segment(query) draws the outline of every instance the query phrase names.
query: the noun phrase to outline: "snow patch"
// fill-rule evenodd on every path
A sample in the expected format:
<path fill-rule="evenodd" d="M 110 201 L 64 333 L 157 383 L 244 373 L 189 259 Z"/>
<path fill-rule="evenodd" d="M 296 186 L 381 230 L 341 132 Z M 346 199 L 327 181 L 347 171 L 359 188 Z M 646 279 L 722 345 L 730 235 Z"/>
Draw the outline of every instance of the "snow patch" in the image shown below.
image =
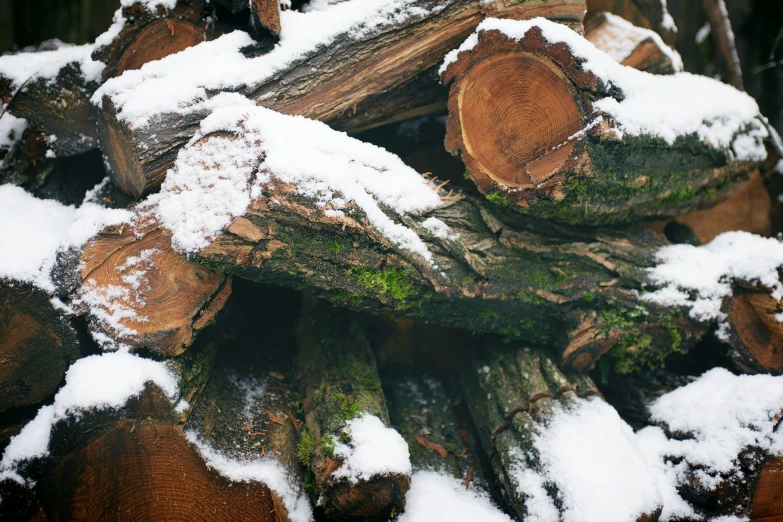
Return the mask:
<path fill-rule="evenodd" d="M 0 75 L 8 78 L 11 82 L 11 88 L 15 90 L 30 82 L 40 79 L 45 79 L 48 83 L 53 83 L 62 68 L 71 63 L 77 63 L 85 81 L 99 81 L 104 67 L 103 63 L 92 60 L 91 55 L 94 48 L 94 44 L 77 45 L 67 44 L 57 40 L 51 40 L 42 44 L 52 49 L 35 52 L 22 52 L 15 54 L 8 54 L 0 56 Z"/>
<path fill-rule="evenodd" d="M 432 471 L 418 471 L 411 477 L 411 486 L 406 496 L 406 509 L 398 518 L 398 522 L 429 522 L 438 521 L 461 522 L 512 522 L 511 518 L 496 507 L 485 492 L 472 488 L 466 488 L 461 481 L 451 476 Z"/>
<path fill-rule="evenodd" d="M 38 199 L 16 186 L 4 185 L 0 187 L 0 253 L 0 277 L 13 280 L 31 283 L 48 292 L 54 292 L 55 288 L 49 274 L 54 267 L 58 252 L 80 247 L 106 226 L 130 222 L 133 213 L 125 210 L 106 209 L 93 203 L 85 203 L 79 208 L 63 205 L 55 201 Z"/>
<path fill-rule="evenodd" d="M 734 281 L 750 282 L 770 289 L 771 296 L 777 300 L 783 299 L 783 285 L 780 281 L 778 268 L 783 266 L 783 242 L 775 238 L 767 238 L 741 231 L 722 233 L 706 245 L 698 246 L 681 244 L 663 247 L 656 254 L 657 266 L 648 269 L 648 280 L 661 289 L 641 295 L 642 300 L 668 306 L 681 306 L 690 308 L 690 317 L 704 321 L 716 320 L 723 326 L 726 316 L 720 309 L 724 298 L 732 294 L 731 285 Z M 783 321 L 783 314 L 778 314 L 777 319 Z"/>
<path fill-rule="evenodd" d="M 70 366 L 65 375 L 65 384 L 56 394 L 53 404 L 42 407 L 34 419 L 27 424 L 10 442 L 6 448 L 0 461 L 0 480 L 10 479 L 25 484 L 24 480 L 17 470 L 22 461 L 48 456 L 51 430 L 55 423 L 69 417 L 79 418 L 83 413 L 92 410 L 116 409 L 124 406 L 127 400 L 140 394 L 148 382 L 155 383 L 173 403 L 178 393 L 178 385 L 175 377 L 164 363 L 142 358 L 126 352 L 116 352 L 82 358 Z"/>
<path fill-rule="evenodd" d="M 174 169 L 169 171 L 159 193 L 149 197 L 143 207 L 155 213 L 163 225 L 171 231 L 174 247 L 182 251 L 195 252 L 207 246 L 234 218 L 243 214 L 251 200 L 260 196 L 265 185 L 273 180 L 295 185 L 299 194 L 314 200 L 327 216 L 342 216 L 350 201 L 360 207 L 370 222 L 393 243 L 430 261 L 432 257 L 425 244 L 414 231 L 389 217 L 383 208 L 388 208 L 400 215 L 421 213 L 441 205 L 440 197 L 417 172 L 406 165 L 400 158 L 377 146 L 359 141 L 322 123 L 299 116 L 288 116 L 260 107 L 237 94 L 227 98 L 242 103 L 222 105 L 201 122 L 201 130 L 179 154 Z M 216 136 L 204 142 L 200 141 L 203 136 L 216 131 L 228 131 L 231 136 Z"/>
<path fill-rule="evenodd" d="M 289 519 L 293 522 L 309 522 L 314 519 L 309 501 L 306 496 L 300 489 L 294 478 L 289 476 L 281 465 L 270 457 L 249 461 L 242 461 L 230 458 L 198 439 L 194 431 L 185 431 L 186 437 L 197 449 L 209 467 L 234 482 L 249 482 L 254 481 L 263 483 L 280 496 L 287 511 Z"/>
<path fill-rule="evenodd" d="M 474 33 L 457 49 L 448 53 L 440 69 L 441 74 L 463 52 L 469 52 L 478 42 L 478 33 L 496 30 L 517 41 L 533 28 L 539 28 L 549 44 L 566 43 L 576 57 L 583 60 L 583 69 L 592 73 L 608 87 L 616 87 L 625 95 L 621 101 L 609 96 L 595 100 L 593 106 L 611 117 L 618 132 L 634 136 L 648 136 L 662 139 L 672 145 L 678 137 L 694 135 L 709 146 L 726 150 L 736 161 L 763 161 L 767 155 L 762 141 L 769 135 L 761 120 L 758 105 L 749 95 L 717 80 L 682 72 L 674 75 L 657 75 L 644 72 L 620 64 L 579 35 L 564 25 L 541 18 L 521 21 L 489 18 L 481 22 Z M 738 138 L 734 138 L 739 132 L 744 133 Z"/>
<path fill-rule="evenodd" d="M 458 234 L 453 233 L 449 226 L 446 223 L 439 219 L 431 216 L 422 222 L 422 226 L 430 232 L 434 236 L 443 239 L 448 239 L 452 240 L 457 238 Z"/>
<path fill-rule="evenodd" d="M 353 483 L 363 480 L 369 480 L 375 476 L 395 473 L 410 475 L 412 471 L 408 446 L 400 434 L 395 430 L 386 426 L 377 416 L 366 413 L 347 422 L 343 432 L 351 439 L 348 443 L 338 442 L 335 446 L 334 455 L 343 459 L 342 464 L 332 475 L 337 479 L 344 478 Z"/>
<path fill-rule="evenodd" d="M 2 113 L 6 109 L 6 105 L 0 103 L 0 114 L 3 114 L 0 118 L 0 150 L 9 149 L 14 145 L 20 141 L 27 126 L 27 121 L 23 118 L 19 118 L 8 112 Z"/>

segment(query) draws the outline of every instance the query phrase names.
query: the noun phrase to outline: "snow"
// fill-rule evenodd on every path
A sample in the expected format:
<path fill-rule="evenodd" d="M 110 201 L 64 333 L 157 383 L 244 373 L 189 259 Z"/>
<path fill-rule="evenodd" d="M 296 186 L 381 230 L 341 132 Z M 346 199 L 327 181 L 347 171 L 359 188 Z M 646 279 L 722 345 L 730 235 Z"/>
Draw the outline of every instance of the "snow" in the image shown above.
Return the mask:
<path fill-rule="evenodd" d="M 452 240 L 457 238 L 458 234 L 453 233 L 448 225 L 440 219 L 434 217 L 430 217 L 422 222 L 422 226 L 430 232 L 434 236 L 443 239 L 448 239 Z"/>
<path fill-rule="evenodd" d="M 650 406 L 652 420 L 666 426 L 672 432 L 690 435 L 682 440 L 668 439 L 660 427 L 646 427 L 636 434 L 637 444 L 659 477 L 660 488 L 664 497 L 662 521 L 695 515 L 695 511 L 677 493 L 676 487 L 684 483 L 683 472 L 689 464 L 701 468 L 699 479 L 706 487 L 715 487 L 719 482 L 720 476 L 739 472 L 738 455 L 748 447 L 756 447 L 775 456 L 783 455 L 783 433 L 775 429 L 783 405 L 783 377 L 764 375 L 734 375 L 722 368 L 714 368 L 693 382 L 662 396 Z M 684 459 L 678 464 L 673 464 L 672 460 Z"/>
<path fill-rule="evenodd" d="M 48 292 L 53 292 L 55 288 L 50 278 L 50 271 L 54 268 L 58 252 L 80 247 L 106 226 L 128 222 L 133 215 L 126 210 L 106 209 L 93 203 L 84 203 L 78 208 L 63 205 L 55 201 L 38 199 L 16 186 L 4 185 L 0 187 L 0 253 L 0 277 L 12 280 L 31 283 Z"/>
<path fill-rule="evenodd" d="M 9 149 L 14 145 L 21 140 L 23 133 L 27 126 L 27 122 L 25 119 L 16 117 L 9 112 L 5 112 L 0 119 L 0 150 Z M 0 103 L 0 115 L 6 107 L 4 104 Z"/>
<path fill-rule="evenodd" d="M 783 299 L 783 287 L 778 276 L 778 268 L 783 266 L 783 242 L 775 238 L 767 238 L 746 232 L 736 231 L 721 234 L 708 244 L 699 246 L 681 244 L 663 247 L 656 253 L 657 265 L 647 270 L 649 283 L 662 287 L 657 290 L 641 295 L 642 300 L 668 306 L 681 306 L 689 308 L 691 317 L 704 321 L 718 320 L 722 325 L 727 316 L 720 310 L 723 299 L 732 294 L 731 285 L 733 281 L 746 281 L 770 289 L 771 296 L 777 300 Z M 783 314 L 777 314 L 777 319 L 783 321 Z"/>
<path fill-rule="evenodd" d="M 658 34 L 653 31 L 635 26 L 619 16 L 609 13 L 604 13 L 608 23 L 603 26 L 601 31 L 596 32 L 595 36 L 590 41 L 597 47 L 605 52 L 617 62 L 621 62 L 626 59 L 637 46 L 644 40 L 651 39 L 670 60 L 675 71 L 680 73 L 683 69 L 683 63 L 680 55 L 666 45 Z"/>
<path fill-rule="evenodd" d="M 249 461 L 242 461 L 230 458 L 198 439 L 197 435 L 191 431 L 185 431 L 186 437 L 196 447 L 208 466 L 230 480 L 236 482 L 249 482 L 254 481 L 263 483 L 280 496 L 287 511 L 288 517 L 292 522 L 309 522 L 314 520 L 309 501 L 306 496 L 300 489 L 294 478 L 288 475 L 282 466 L 270 457 Z"/>
<path fill-rule="evenodd" d="M 543 483 L 548 482 L 556 484 L 563 499 L 562 522 L 625 522 L 635 520 L 642 514 L 655 512 L 662 504 L 656 478 L 636 446 L 633 432 L 612 407 L 600 399 L 582 399 L 567 407 L 556 406 L 550 422 L 532 437 L 541 462 L 541 479 L 537 478 L 532 470 L 516 469 L 514 475 L 521 492 L 527 493 L 531 487 L 534 511 L 541 522 L 558 521 L 551 515 L 556 513 L 543 496 Z"/>
<path fill-rule="evenodd" d="M 0 56 L 0 75 L 8 78 L 11 82 L 11 88 L 15 90 L 30 82 L 43 78 L 49 82 L 54 82 L 61 69 L 71 63 L 77 63 L 85 81 L 98 81 L 104 68 L 104 63 L 92 60 L 91 56 L 94 46 L 90 44 L 80 45 L 67 44 L 57 40 L 50 40 L 44 44 L 54 49 L 37 52 L 23 52 L 16 54 L 8 54 Z"/>
<path fill-rule="evenodd" d="M 697 31 L 695 38 L 695 43 L 701 44 L 710 36 L 711 32 L 711 27 L 709 22 L 705 22 L 703 26 Z"/>
<path fill-rule="evenodd" d="M 27 424 L 10 442 L 6 448 L 0 461 L 0 480 L 10 479 L 24 484 L 17 468 L 23 461 L 48 455 L 51 430 L 55 423 L 70 417 L 79 418 L 85 411 L 121 408 L 131 398 L 140 395 L 148 381 L 156 384 L 173 403 L 178 393 L 177 380 L 164 363 L 142 358 L 125 352 L 117 352 L 85 357 L 75 362 L 66 372 L 64 385 L 55 396 L 53 404 L 42 407 L 34 419 Z"/>
<path fill-rule="evenodd" d="M 477 521 L 486 522 L 512 522 L 511 518 L 496 507 L 491 501 L 486 493 L 474 488 L 466 488 L 460 480 L 448 475 L 432 471 L 418 471 L 411 477 L 411 486 L 406 496 L 406 508 L 396 521 L 401 522 L 473 522 Z"/>
<path fill-rule="evenodd" d="M 171 230 L 174 248 L 188 252 L 195 252 L 207 246 L 219 232 L 244 212 L 251 200 L 260 196 L 265 185 L 272 181 L 296 185 L 298 194 L 315 200 L 327 216 L 344 216 L 343 211 L 351 201 L 360 207 L 369 222 L 395 245 L 431 260 L 431 255 L 423 241 L 414 231 L 389 217 L 383 208 L 388 208 L 400 215 L 419 213 L 441 205 L 440 197 L 418 173 L 403 163 L 400 158 L 377 146 L 359 141 L 322 123 L 299 116 L 288 116 L 260 107 L 234 93 L 221 100 L 227 102 L 202 121 L 200 131 L 179 154 L 173 170 L 169 171 L 159 194 L 149 197 L 143 208 L 155 213 L 163 226 Z M 214 131 L 230 131 L 232 136 L 218 136 L 201 143 L 200 138 Z"/>
<path fill-rule="evenodd" d="M 400 434 L 392 428 L 386 427 L 377 416 L 366 413 L 348 421 L 343 431 L 350 438 L 348 443 L 338 442 L 335 446 L 334 455 L 343 459 L 342 464 L 333 474 L 334 479 L 346 478 L 353 483 L 363 480 L 369 480 L 375 476 L 395 473 L 399 474 L 410 475 L 412 471 L 408 446 Z"/>
<path fill-rule="evenodd" d="M 447 54 L 440 70 L 442 74 L 461 52 L 469 52 L 478 42 L 478 34 L 495 29 L 516 40 L 522 39 L 531 28 L 538 27 L 549 44 L 566 43 L 575 56 L 583 61 L 582 68 L 592 73 L 607 87 L 615 87 L 623 93 L 622 101 L 609 96 L 595 100 L 593 106 L 609 117 L 619 135 L 646 136 L 662 139 L 672 145 L 678 137 L 694 135 L 708 146 L 725 150 L 737 161 L 761 161 L 767 158 L 762 140 L 769 135 L 761 120 L 758 106 L 752 97 L 717 80 L 684 72 L 673 75 L 655 75 L 621 65 L 568 27 L 542 18 L 520 21 L 489 18 L 481 22 L 474 33 L 457 49 Z"/>
<path fill-rule="evenodd" d="M 154 115 L 169 112 L 186 112 L 199 109 L 208 96 L 209 91 L 230 89 L 235 90 L 241 86 L 253 86 L 270 79 L 291 64 L 312 56 L 320 50 L 338 39 L 358 39 L 379 27 L 399 23 L 416 16 L 425 15 L 427 11 L 417 6 L 415 0 L 350 0 L 305 13 L 292 10 L 282 11 L 280 42 L 269 52 L 254 58 L 245 57 L 239 50 L 254 43 L 247 33 L 236 31 L 145 65 L 140 70 L 126 71 L 120 76 L 109 80 L 93 95 L 92 101 L 99 106 L 104 96 L 110 96 L 118 112 L 118 118 L 136 128 L 146 125 Z"/>
<path fill-rule="evenodd" d="M 676 33 L 678 29 L 673 18 L 669 12 L 667 4 L 667 0 L 660 0 L 662 8 L 662 16 L 661 27 Z"/>

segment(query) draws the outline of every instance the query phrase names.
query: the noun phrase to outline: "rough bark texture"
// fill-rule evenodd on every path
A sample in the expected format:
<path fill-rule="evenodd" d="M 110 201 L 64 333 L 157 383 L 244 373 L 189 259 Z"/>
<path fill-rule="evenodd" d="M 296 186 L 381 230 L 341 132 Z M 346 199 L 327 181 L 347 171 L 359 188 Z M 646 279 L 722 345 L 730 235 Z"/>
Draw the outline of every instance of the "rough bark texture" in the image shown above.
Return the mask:
<path fill-rule="evenodd" d="M 298 114 L 324 121 L 341 130 L 354 131 L 389 121 L 397 114 L 409 115 L 440 108 L 442 88 L 432 77 L 419 75 L 439 64 L 447 52 L 460 44 L 487 15 L 519 19 L 544 16 L 580 27 L 584 10 L 584 0 L 554 0 L 533 3 L 509 1 L 488 4 L 475 0 L 452 0 L 437 3 L 430 0 L 419 0 L 420 5 L 429 13 L 391 26 L 385 25 L 367 33 L 357 40 L 347 35 L 337 37 L 334 43 L 298 61 L 291 67 L 275 74 L 260 84 L 242 87 L 239 91 L 264 106 L 288 114 Z M 146 127 L 132 129 L 118 118 L 110 99 L 104 99 L 100 122 L 101 146 L 108 160 L 113 179 L 123 190 L 137 198 L 160 185 L 168 168 L 172 166 L 177 153 L 195 133 L 205 114 L 199 111 L 183 114 L 172 113 L 155 116 Z M 412 97 L 403 91 L 412 81 L 423 91 L 433 90 L 433 94 Z"/>
<path fill-rule="evenodd" d="M 648 35 L 638 34 L 630 34 L 626 29 L 609 18 L 606 13 L 602 12 L 585 21 L 585 38 L 598 48 L 605 51 L 616 46 L 619 40 L 625 46 L 627 45 L 627 53 L 619 60 L 621 64 L 652 73 L 659 74 L 673 74 L 677 71 L 671 59 L 655 38 L 655 33 L 647 31 Z M 632 46 L 629 41 L 633 42 Z"/>
<path fill-rule="evenodd" d="M 108 339 L 114 346 L 125 345 L 133 349 L 145 348 L 159 355 L 171 356 L 180 354 L 192 343 L 196 332 L 210 323 L 231 293 L 231 279 L 204 267 L 190 263 L 172 249 L 169 238 L 156 229 L 146 229 L 128 225 L 108 228 L 90 241 L 84 248 L 79 259 L 80 275 L 83 287 L 80 299 L 86 306 L 93 334 Z M 106 315 L 113 316 L 108 321 Z"/>
<path fill-rule="evenodd" d="M 468 407 L 477 428 L 483 449 L 489 457 L 491 466 L 501 485 L 501 492 L 507 504 L 520 519 L 524 519 L 528 513 L 527 496 L 513 479 L 514 470 L 519 467 L 536 471 L 540 470 L 540 458 L 533 444 L 533 436 L 541 430 L 556 404 L 567 406 L 581 397 L 599 396 L 599 392 L 587 376 L 567 377 L 558 370 L 556 365 L 545 353 L 517 346 L 506 347 L 487 347 L 483 358 L 477 359 L 470 370 L 463 375 L 462 382 Z M 656 512 L 638 514 L 638 521 L 656 521 L 660 513 L 660 509 Z"/>
<path fill-rule="evenodd" d="M 38 403 L 55 392 L 62 379 L 67 366 L 79 356 L 79 339 L 68 318 L 53 306 L 46 292 L 26 284 L 0 282 L 0 412 L 16 407 Z"/>
<path fill-rule="evenodd" d="M 326 297 L 339 306 L 389 312 L 414 319 L 558 348 L 565 367 L 590 368 L 602 354 L 614 348 L 613 357 L 627 369 L 660 363 L 665 354 L 689 348 L 706 330 L 707 325 L 697 324 L 677 310 L 644 305 L 634 292 L 643 288 L 646 268 L 653 265 L 655 251 L 666 243 L 644 230 L 589 230 L 567 227 L 518 215 L 507 209 L 460 195 L 426 215 L 401 218 L 390 211 L 388 215 L 419 233 L 432 255 L 435 268 L 418 256 L 394 246 L 350 204 L 344 210 L 346 216 L 328 216 L 312 201 L 296 194 L 296 188 L 274 181 L 265 185 L 263 195 L 251 203 L 242 219 L 243 226 L 220 235 L 213 244 L 196 254 L 195 260 L 248 279 L 301 289 Z M 430 216 L 445 221 L 454 235 L 450 238 L 435 238 L 421 223 Z M 503 224 L 496 215 L 518 220 L 514 225 Z"/>
<path fill-rule="evenodd" d="M 251 0 L 250 5 L 253 27 L 266 29 L 275 36 L 279 36 L 281 28 L 280 21 L 280 5 L 279 0 Z"/>
<path fill-rule="evenodd" d="M 679 214 L 714 205 L 726 197 L 734 182 L 745 180 L 758 166 L 755 162 L 735 162 L 729 153 L 708 147 L 694 136 L 679 137 L 672 146 L 660 139 L 626 136 L 619 140 L 612 131 L 609 116 L 590 129 L 587 124 L 595 118 L 593 100 L 610 95 L 601 81 L 583 69 L 566 44 L 549 44 L 537 27 L 516 42 L 497 31 L 482 32 L 477 45 L 469 52 L 461 53 L 441 76 L 450 87 L 446 148 L 454 154 L 460 154 L 472 178 L 483 194 L 512 203 L 519 211 L 569 223 L 600 224 Z"/>
<path fill-rule="evenodd" d="M 333 454 L 334 447 L 342 435 L 347 421 L 365 412 L 377 416 L 388 426 L 389 417 L 374 358 L 364 335 L 355 320 L 348 314 L 324 302 L 309 300 L 304 305 L 298 331 L 299 352 L 297 359 L 297 371 L 303 398 L 306 426 L 302 431 L 300 445 L 300 460 L 313 475 L 316 497 L 326 516 L 338 520 L 386 520 L 403 510 L 405 503 L 404 496 L 410 485 L 410 477 L 396 473 L 380 475 L 353 483 L 345 479 L 335 479 L 331 474 L 341 466 L 341 460 Z"/>

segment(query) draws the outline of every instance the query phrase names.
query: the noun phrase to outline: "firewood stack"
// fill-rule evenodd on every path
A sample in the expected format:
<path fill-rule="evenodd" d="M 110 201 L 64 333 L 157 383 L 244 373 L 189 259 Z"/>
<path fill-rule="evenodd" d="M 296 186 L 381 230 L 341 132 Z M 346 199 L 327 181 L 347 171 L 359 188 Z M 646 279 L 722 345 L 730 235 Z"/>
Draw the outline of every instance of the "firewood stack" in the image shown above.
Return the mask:
<path fill-rule="evenodd" d="M 112 24 L 93 44 L 73 46 L 54 41 L 0 58 L 0 520 L 222 520 L 307 521 L 532 520 L 541 521 L 774 520 L 783 517 L 780 436 L 776 430 L 783 404 L 783 246 L 772 234 L 777 137 L 750 96 L 720 81 L 684 73 L 665 1 L 503 0 L 313 0 L 308 4 L 270 1 L 124 0 Z"/>

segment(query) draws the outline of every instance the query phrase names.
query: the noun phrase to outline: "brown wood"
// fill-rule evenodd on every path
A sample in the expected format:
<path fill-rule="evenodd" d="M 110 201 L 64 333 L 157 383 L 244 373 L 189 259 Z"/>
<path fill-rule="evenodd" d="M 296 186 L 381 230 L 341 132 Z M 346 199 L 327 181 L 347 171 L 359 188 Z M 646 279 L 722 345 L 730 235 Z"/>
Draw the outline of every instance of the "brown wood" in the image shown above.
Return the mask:
<path fill-rule="evenodd" d="M 266 107 L 288 114 L 297 114 L 324 121 L 341 130 L 354 132 L 401 118 L 438 110 L 444 106 L 446 93 L 433 72 L 448 51 L 458 46 L 484 18 L 489 16 L 520 19 L 542 16 L 580 28 L 584 10 L 584 0 L 549 0 L 531 5 L 506 1 L 488 4 L 477 0 L 448 0 L 431 9 L 429 0 L 417 0 L 429 13 L 420 17 L 413 17 L 392 27 L 380 26 L 357 39 L 348 34 L 338 36 L 327 49 L 319 49 L 257 85 L 236 86 L 236 90 Z M 168 113 L 157 116 L 145 127 L 134 129 L 119 121 L 110 99 L 106 97 L 98 126 L 102 149 L 109 165 L 112 178 L 125 192 L 137 198 L 157 188 L 174 162 L 177 152 L 195 133 L 205 112 L 196 111 L 185 114 Z M 417 91 L 415 97 L 404 91 L 413 85 Z M 314 67 L 320 73 L 312 75 Z"/>
<path fill-rule="evenodd" d="M 184 257 L 175 253 L 167 236 L 155 229 L 143 231 L 128 226 L 105 230 L 86 245 L 81 256 L 81 275 L 85 288 L 91 293 L 108 291 L 113 287 L 128 291 L 128 298 L 116 298 L 112 301 L 134 312 L 138 316 L 120 319 L 121 327 L 137 332 L 131 335 L 101 320 L 100 314 L 107 311 L 106 306 L 88 307 L 91 330 L 107 335 L 116 343 L 127 345 L 133 349 L 146 348 L 160 355 L 171 356 L 180 354 L 192 343 L 195 333 L 209 323 L 223 306 L 231 291 L 230 279 L 205 267 L 188 262 Z M 138 277 L 136 287 L 127 277 Z M 88 306 L 90 299 L 83 299 Z"/>
<path fill-rule="evenodd" d="M 677 72 L 677 68 L 667 53 L 668 49 L 663 49 L 664 45 L 655 32 L 638 27 L 628 28 L 609 17 L 608 13 L 602 12 L 585 21 L 585 38 L 598 48 L 606 52 L 615 48 L 618 40 L 622 41 L 626 53 L 622 56 L 612 56 L 622 64 L 644 71 L 660 74 L 672 74 Z"/>
<path fill-rule="evenodd" d="M 774 317 L 783 311 L 783 303 L 776 300 L 764 289 L 756 290 L 744 288 L 735 288 L 734 297 L 727 306 L 729 329 L 729 343 L 732 347 L 731 356 L 745 371 L 779 374 L 783 374 L 783 324 Z"/>
<path fill-rule="evenodd" d="M 735 161 L 730 151 L 718 151 L 693 138 L 682 138 L 673 146 L 645 136 L 617 138 L 612 129 L 612 118 L 607 115 L 593 125 L 601 111 L 594 106 L 593 100 L 612 95 L 598 78 L 584 68 L 565 43 L 549 44 L 539 27 L 534 27 L 517 41 L 496 30 L 482 31 L 474 48 L 458 55 L 441 76 L 450 88 L 446 148 L 465 162 L 468 173 L 482 193 L 521 212 L 568 223 L 597 225 L 685 213 L 714 205 L 729 196 L 732 184 L 743 180 L 758 167 L 757 162 Z M 689 197 L 677 197 L 676 190 L 688 189 Z M 660 177 L 660 171 L 667 171 L 670 176 Z"/>
<path fill-rule="evenodd" d="M 280 4 L 279 0 L 250 0 L 250 7 L 253 25 L 263 28 L 269 31 L 275 36 L 279 36 L 281 28 L 280 23 Z"/>
<path fill-rule="evenodd" d="M 30 285 L 0 281 L 0 412 L 16 407 L 38 403 L 54 393 L 59 385 L 66 369 L 79 355 L 79 340 L 67 317 L 54 308 L 47 293 Z"/>
<path fill-rule="evenodd" d="M 774 458 L 769 460 L 762 470 L 755 490 L 750 512 L 750 517 L 752 521 L 767 522 L 779 522 L 783 521 L 783 459 L 779 458 Z"/>

